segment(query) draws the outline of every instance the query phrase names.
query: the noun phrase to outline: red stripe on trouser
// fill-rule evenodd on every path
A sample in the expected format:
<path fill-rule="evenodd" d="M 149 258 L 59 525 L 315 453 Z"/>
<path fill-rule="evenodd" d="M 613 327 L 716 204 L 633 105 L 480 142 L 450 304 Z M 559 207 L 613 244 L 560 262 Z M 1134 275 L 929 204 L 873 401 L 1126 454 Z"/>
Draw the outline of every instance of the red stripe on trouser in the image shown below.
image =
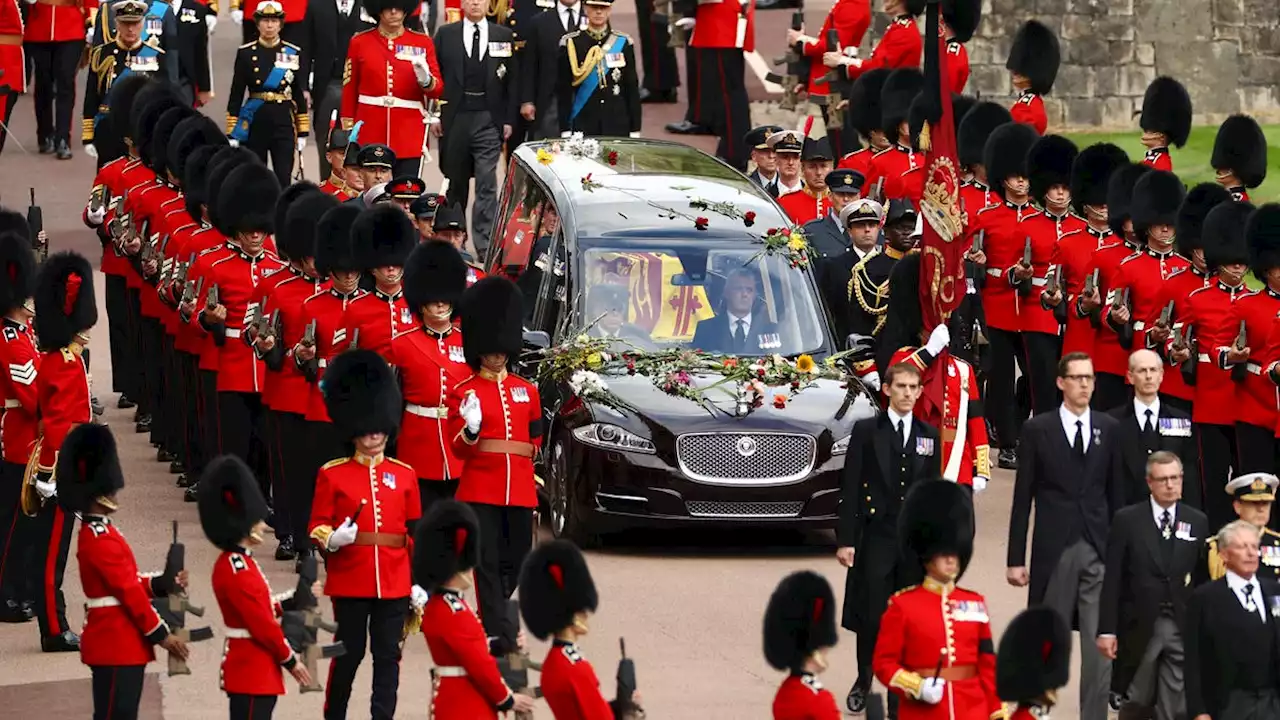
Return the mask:
<path fill-rule="evenodd" d="M 14 507 L 14 516 L 5 538 L 4 552 L 0 554 L 0 582 L 1 584 L 5 576 L 5 569 L 7 562 L 7 557 L 9 552 L 12 548 L 13 538 L 19 518 L 22 512 L 20 507 Z M 28 598 L 13 598 L 16 600 L 23 600 Z"/>
<path fill-rule="evenodd" d="M 114 708 L 114 700 L 116 680 L 117 669 L 112 668 L 111 673 L 111 684 L 108 698 L 107 715 L 106 713 L 107 720 L 110 720 L 113 714 Z"/>
<path fill-rule="evenodd" d="M 46 617 L 49 623 L 49 629 L 52 635 L 57 635 L 68 629 L 60 627 L 61 620 L 57 606 L 57 586 L 55 575 L 61 549 L 61 537 L 65 517 L 60 506 L 54 506 L 54 518 L 49 538 L 49 543 L 45 566 L 44 583 L 44 599 L 46 606 Z"/>

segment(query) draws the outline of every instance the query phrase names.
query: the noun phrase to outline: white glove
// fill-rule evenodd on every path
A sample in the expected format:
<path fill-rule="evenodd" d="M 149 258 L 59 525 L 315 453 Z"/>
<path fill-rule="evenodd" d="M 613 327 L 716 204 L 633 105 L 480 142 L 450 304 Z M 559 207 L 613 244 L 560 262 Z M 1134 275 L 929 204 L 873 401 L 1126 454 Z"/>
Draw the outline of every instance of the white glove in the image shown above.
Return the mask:
<path fill-rule="evenodd" d="M 571 136 L 571 131 L 565 131 L 560 134 L 561 139 L 566 138 L 572 137 Z"/>
<path fill-rule="evenodd" d="M 420 611 L 425 605 L 428 600 L 428 592 L 419 585 L 414 584 L 411 589 L 410 601 L 412 606 L 415 611 Z"/>
<path fill-rule="evenodd" d="M 431 83 L 432 75 L 428 66 L 425 60 L 420 58 L 415 58 L 411 63 L 420 86 L 425 87 Z"/>
<path fill-rule="evenodd" d="M 240 144 L 238 140 L 234 138 L 228 138 L 228 142 L 230 147 L 235 148 L 239 148 Z"/>
<path fill-rule="evenodd" d="M 878 392 L 881 388 L 882 384 L 882 380 L 878 372 L 874 370 L 862 377 L 863 384 L 874 392 Z"/>
<path fill-rule="evenodd" d="M 467 431 L 473 435 L 478 434 L 480 427 L 482 418 L 482 414 L 479 399 L 473 394 L 468 394 L 460 404 L 459 411 L 461 416 L 465 422 Z"/>
<path fill-rule="evenodd" d="M 84 146 L 85 154 L 92 158 L 96 160 L 99 156 L 94 144 L 91 143 Z"/>
<path fill-rule="evenodd" d="M 943 697 L 946 681 L 940 678 L 928 678 L 923 681 L 918 699 L 922 702 L 933 705 L 938 704 Z"/>
<path fill-rule="evenodd" d="M 343 547 L 354 544 L 358 530 L 356 525 L 349 517 L 345 519 L 343 524 L 333 531 L 328 540 L 327 547 L 328 551 L 335 551 Z"/>
<path fill-rule="evenodd" d="M 973 490 L 975 494 L 983 492 L 988 485 L 989 479 L 986 477 L 978 475 L 973 478 Z"/>
<path fill-rule="evenodd" d="M 949 330 L 946 324 L 939 324 L 931 333 L 929 338 L 925 346 L 926 351 L 935 356 L 948 347 L 950 343 L 950 337 Z"/>
<path fill-rule="evenodd" d="M 688 30 L 688 29 L 693 28 L 696 23 L 696 18 L 688 17 L 682 17 L 674 23 L 676 27 Z"/>
<path fill-rule="evenodd" d="M 90 210 L 85 213 L 89 224 L 95 226 L 100 226 L 105 219 L 106 207 L 104 206 L 94 210 Z"/>
<path fill-rule="evenodd" d="M 244 15 L 243 10 L 231 10 L 231 16 L 234 23 L 238 25 L 243 23 L 244 19 Z"/>
<path fill-rule="evenodd" d="M 637 131 L 629 133 L 629 137 L 633 139 L 636 139 L 641 138 L 641 133 Z"/>
<path fill-rule="evenodd" d="M 218 22 L 218 18 L 216 14 L 211 13 L 206 15 L 205 19 L 208 34 L 212 35 L 214 32 Z"/>
<path fill-rule="evenodd" d="M 307 138 L 298 138 L 296 143 L 297 151 L 301 152 L 305 150 L 307 143 Z"/>
<path fill-rule="evenodd" d="M 37 479 L 34 484 L 40 497 L 47 500 L 55 497 L 57 493 L 57 488 L 56 483 L 42 481 Z"/>

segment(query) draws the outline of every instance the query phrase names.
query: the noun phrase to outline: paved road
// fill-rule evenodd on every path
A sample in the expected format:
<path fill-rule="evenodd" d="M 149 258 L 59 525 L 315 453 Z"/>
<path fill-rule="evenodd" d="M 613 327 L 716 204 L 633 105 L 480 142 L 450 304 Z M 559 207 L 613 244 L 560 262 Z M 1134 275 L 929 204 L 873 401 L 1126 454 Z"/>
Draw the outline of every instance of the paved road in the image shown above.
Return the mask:
<path fill-rule="evenodd" d="M 835 564 L 831 537 L 825 534 L 683 533 L 634 533 L 618 538 L 589 558 L 603 600 L 585 647 L 610 695 L 620 635 L 639 664 L 639 681 L 652 717 L 670 720 L 717 718 L 766 718 L 780 676 L 768 667 L 761 654 L 760 619 L 769 593 L 781 576 L 808 567 L 824 573 L 842 595 L 845 573 Z M 213 605 L 208 576 L 217 551 L 203 539 L 193 505 L 183 503 L 170 475 L 154 459 L 154 451 L 133 431 L 125 413 L 114 409 L 107 352 L 95 353 L 95 382 L 109 408 L 106 419 L 118 432 L 127 481 L 118 522 L 132 543 L 143 568 L 160 569 L 171 519 L 181 520 L 192 576 L 192 598 Z M 0 705 L 22 717 L 34 712 L 73 717 L 88 715 L 88 672 L 74 655 L 41 655 L 34 624 L 0 627 Z M 82 155 L 63 163 L 47 157 L 25 156 L 12 141 L 0 161 L 0 203 L 25 207 L 27 186 L 36 185 L 55 250 L 70 248 L 97 256 L 96 241 L 78 220 L 92 175 L 92 161 Z M 997 631 L 1023 606 L 1025 594 L 1004 584 L 1004 536 L 1012 485 L 1010 473 L 997 472 L 990 490 L 979 498 L 978 550 L 964 584 L 986 594 Z M 216 686 L 221 643 L 214 640 L 195 649 L 192 677 L 151 679 L 142 716 L 152 719 L 213 720 L 226 717 L 225 699 Z M 409 642 L 402 667 L 400 717 L 426 717 L 429 704 L 429 657 L 420 638 Z M 854 678 L 854 637 L 844 632 L 824 681 L 842 697 Z M 276 710 L 279 719 L 320 717 L 322 698 L 291 693 Z M 646 136 L 663 136 L 657 129 L 684 114 L 682 105 L 646 106 Z M 73 556 L 65 582 L 71 623 L 81 624 L 83 598 Z M 30 101 L 24 97 L 15 115 L 16 140 L 33 149 L 34 132 Z M 237 41 L 226 18 L 215 40 L 215 60 L 226 69 Z M 352 717 L 360 717 L 368 704 L 369 664 L 366 660 L 352 703 Z M 291 567 L 268 559 L 263 564 L 278 591 L 292 585 Z M 785 27 L 787 13 L 762 13 L 760 27 Z M 615 15 L 622 30 L 635 30 L 630 6 L 619 6 Z M 1063 716 L 1075 717 L 1075 686 L 1063 693 Z M 782 40 L 762 37 L 762 56 L 781 53 Z M 693 144 L 711 150 L 714 140 L 694 137 Z M 215 609 L 206 618 L 222 633 Z M 820 22 L 819 9 L 813 8 L 811 22 Z M 223 89 L 231 78 L 219 76 Z M 105 326 L 96 335 L 105 341 Z"/>

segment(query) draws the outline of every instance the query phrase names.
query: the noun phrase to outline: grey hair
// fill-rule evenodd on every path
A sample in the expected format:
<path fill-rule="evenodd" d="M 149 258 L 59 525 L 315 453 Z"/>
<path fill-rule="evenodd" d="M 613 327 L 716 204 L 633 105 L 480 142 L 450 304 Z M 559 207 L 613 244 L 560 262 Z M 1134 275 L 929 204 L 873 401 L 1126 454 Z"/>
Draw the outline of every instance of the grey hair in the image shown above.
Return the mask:
<path fill-rule="evenodd" d="M 1260 539 L 1261 533 L 1260 529 L 1253 524 L 1242 520 L 1236 520 L 1225 525 L 1218 533 L 1216 539 L 1218 549 L 1229 547 L 1232 541 L 1239 535 L 1246 532 L 1252 535 L 1255 540 Z"/>
<path fill-rule="evenodd" d="M 1145 473 L 1148 478 L 1151 477 L 1152 469 L 1156 466 L 1176 463 L 1181 471 L 1183 466 L 1182 462 L 1178 455 L 1172 452 L 1164 450 L 1160 450 L 1154 452 L 1148 456 L 1145 467 Z"/>

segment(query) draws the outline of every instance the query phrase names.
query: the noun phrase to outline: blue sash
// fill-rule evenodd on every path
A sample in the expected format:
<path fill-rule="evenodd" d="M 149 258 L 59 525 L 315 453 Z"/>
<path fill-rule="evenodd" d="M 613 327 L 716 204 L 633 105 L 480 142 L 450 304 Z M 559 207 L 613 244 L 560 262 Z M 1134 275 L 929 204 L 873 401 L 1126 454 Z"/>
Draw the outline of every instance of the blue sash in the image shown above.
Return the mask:
<path fill-rule="evenodd" d="M 238 115 L 236 125 L 229 136 L 241 143 L 248 141 L 250 127 L 256 112 L 265 104 L 264 100 L 251 98 L 243 104 Z M 262 87 L 264 92 L 274 92 L 280 89 L 285 77 L 287 70 L 278 66 L 273 66 Z M 281 42 L 280 52 L 286 55 L 293 56 L 298 54 L 294 48 Z"/>
<path fill-rule="evenodd" d="M 159 18 L 162 24 L 165 13 L 170 9 L 169 3 L 162 0 L 152 0 L 143 22 L 143 26 L 140 36 L 142 44 L 134 56 L 136 59 L 147 60 L 157 58 L 160 51 L 149 42 L 152 36 L 147 26 L 147 19 L 152 17 Z M 127 66 L 117 74 L 101 103 L 99 111 L 95 114 L 94 121 L 95 137 L 98 124 L 107 115 L 101 108 L 110 106 L 111 92 L 117 82 L 135 73 L 131 67 Z M 104 14 L 103 22 L 107 19 Z"/>
<path fill-rule="evenodd" d="M 573 105 L 569 117 L 569 122 L 572 123 L 599 86 L 599 71 L 594 67 L 592 70 L 578 87 L 575 95 Z M 626 43 L 626 36 L 617 35 L 611 47 L 606 49 L 605 55 L 621 53 Z M 606 57 L 601 57 L 599 62 L 606 62 Z"/>

